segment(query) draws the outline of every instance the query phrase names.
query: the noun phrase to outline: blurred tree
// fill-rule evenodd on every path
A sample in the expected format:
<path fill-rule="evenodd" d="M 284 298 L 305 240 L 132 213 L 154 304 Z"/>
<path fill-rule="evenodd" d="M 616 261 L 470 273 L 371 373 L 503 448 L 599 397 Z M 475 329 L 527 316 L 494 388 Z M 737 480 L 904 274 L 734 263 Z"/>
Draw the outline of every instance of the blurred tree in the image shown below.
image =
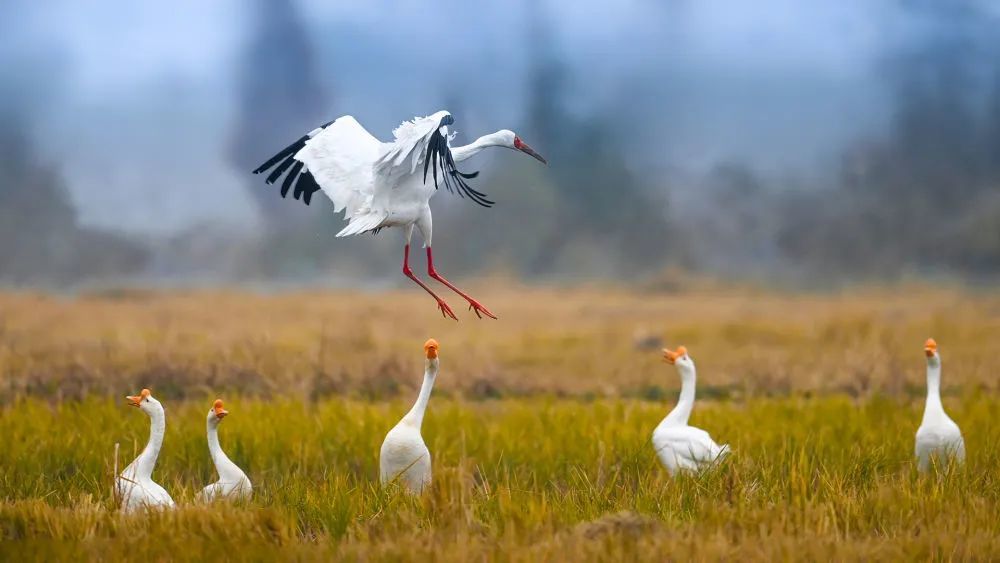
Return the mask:
<path fill-rule="evenodd" d="M 530 264 L 526 273 L 535 274 L 561 267 L 558 257 L 575 245 L 590 247 L 595 255 L 589 263 L 605 265 L 607 275 L 625 269 L 631 272 L 660 269 L 671 247 L 672 238 L 667 227 L 664 196 L 651 189 L 664 187 L 645 185 L 628 165 L 621 137 L 629 129 L 616 120 L 613 109 L 580 118 L 569 113 L 567 92 L 571 80 L 570 69 L 563 63 L 552 42 L 547 20 L 532 9 L 529 28 L 530 58 L 527 103 L 528 139 L 553 163 L 547 172 L 555 191 L 556 207 L 548 222 L 553 225 L 539 241 L 534 263 Z"/>
<path fill-rule="evenodd" d="M 80 226 L 66 187 L 55 169 L 39 162 L 22 120 L 10 112 L 0 111 L 0 281 L 15 284 L 69 284 L 96 277 L 107 277 L 138 272 L 144 265 L 147 253 L 144 247 L 116 234 Z"/>
<path fill-rule="evenodd" d="M 38 119 L 66 90 L 65 54 L 52 44 L 36 45 L 16 40 L 18 28 L 14 23 L 9 34 L 0 34 L 0 68 L 18 79 L 0 81 L 0 283 L 20 285 L 68 285 L 95 278 L 112 278 L 119 275 L 139 273 L 146 263 L 148 252 L 144 245 L 119 234 L 79 225 L 76 209 L 58 169 L 40 157 L 30 132 Z M 27 2 L 0 3 L 0 21 L 11 24 L 18 21 L 19 12 L 29 7 Z"/>
<path fill-rule="evenodd" d="M 897 276 L 912 270 L 948 270 L 991 275 L 1000 274 L 1000 241 L 993 223 L 1000 218 L 1000 168 L 997 164 L 1000 146 L 996 114 L 1000 105 L 1000 86 L 995 86 L 983 105 L 984 77 L 1000 75 L 1000 55 L 995 37 L 981 26 L 992 19 L 977 2 L 942 3 L 916 2 L 907 6 L 915 15 L 939 24 L 933 32 L 906 46 L 887 62 L 885 75 L 896 105 L 888 135 L 881 142 L 861 142 L 845 153 L 839 190 L 823 190 L 785 202 L 788 214 L 778 241 L 787 256 L 826 274 Z"/>
<path fill-rule="evenodd" d="M 246 182 L 247 189 L 259 210 L 265 225 L 254 247 L 247 249 L 231 273 L 241 279 L 259 276 L 270 279 L 328 281 L 339 272 L 343 281 L 350 275 L 361 277 L 376 271 L 383 261 L 378 252 L 382 245 L 332 239 L 342 227 L 322 195 L 308 207 L 290 197 L 282 199 L 276 186 L 265 184 L 263 178 L 250 174 L 253 169 L 284 146 L 323 122 L 335 118 L 316 72 L 316 55 L 296 0 L 253 0 L 250 37 L 244 48 L 238 86 L 239 107 L 230 149 L 230 161 Z M 178 242 L 198 236 L 193 232 L 177 237 L 176 249 L 186 247 Z"/>
<path fill-rule="evenodd" d="M 724 162 L 713 167 L 696 185 L 695 196 L 679 205 L 682 209 L 675 219 L 678 227 L 682 226 L 686 236 L 683 242 L 687 251 L 692 253 L 699 268 L 706 269 L 713 273 L 739 277 L 755 277 L 764 276 L 777 270 L 783 265 L 775 244 L 776 228 L 783 222 L 773 202 L 779 198 L 774 179 L 764 178 L 743 162 Z"/>
<path fill-rule="evenodd" d="M 230 147 L 230 160 L 239 173 L 247 178 L 246 185 L 262 216 L 272 228 L 279 218 L 302 217 L 304 213 L 300 204 L 280 201 L 275 186 L 266 186 L 260 178 L 250 174 L 254 168 L 288 143 L 331 117 L 326 96 L 315 73 L 314 52 L 300 17 L 297 3 L 292 0 L 253 0 L 251 10 L 252 32 L 243 50 L 238 89 L 238 111 L 236 125 Z"/>

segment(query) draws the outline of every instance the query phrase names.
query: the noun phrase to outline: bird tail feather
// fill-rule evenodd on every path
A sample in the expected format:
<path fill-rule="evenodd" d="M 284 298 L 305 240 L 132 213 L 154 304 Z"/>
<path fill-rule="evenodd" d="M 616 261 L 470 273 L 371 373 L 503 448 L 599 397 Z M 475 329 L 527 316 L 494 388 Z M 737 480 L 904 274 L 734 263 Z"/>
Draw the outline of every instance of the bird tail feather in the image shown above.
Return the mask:
<path fill-rule="evenodd" d="M 345 237 L 360 234 L 378 228 L 384 220 L 385 216 L 381 214 L 369 212 L 365 214 L 352 217 L 349 223 L 346 227 L 336 234 L 336 237 Z"/>

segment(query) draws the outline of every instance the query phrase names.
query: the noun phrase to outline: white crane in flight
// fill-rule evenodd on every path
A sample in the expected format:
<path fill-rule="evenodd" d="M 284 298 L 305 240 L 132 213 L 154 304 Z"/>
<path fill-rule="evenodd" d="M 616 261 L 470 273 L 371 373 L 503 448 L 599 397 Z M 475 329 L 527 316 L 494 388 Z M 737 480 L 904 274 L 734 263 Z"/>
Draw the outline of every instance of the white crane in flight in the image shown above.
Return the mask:
<path fill-rule="evenodd" d="M 466 181 L 477 176 L 479 172 L 463 173 L 457 169 L 457 163 L 468 159 L 488 147 L 504 147 L 520 151 L 546 163 L 543 158 L 511 131 L 503 130 L 483 136 L 466 146 L 450 147 L 448 127 L 455 121 L 448 111 L 440 111 L 430 116 L 404 122 L 393 131 L 394 141 L 380 143 L 351 116 L 344 116 L 315 129 L 282 150 L 253 171 L 256 175 L 274 168 L 265 179 L 268 184 L 274 183 L 287 172 L 281 186 L 282 198 L 294 185 L 293 196 L 308 205 L 314 192 L 322 190 L 334 204 L 335 213 L 343 210 L 348 225 L 338 233 L 338 237 L 370 232 L 374 234 L 387 227 L 403 227 L 405 235 L 403 273 L 435 298 L 442 315 L 458 320 L 449 305 L 414 274 L 408 263 L 410 243 L 414 225 L 420 231 L 426 248 L 428 275 L 462 296 L 480 319 L 482 314 L 495 319 L 495 315 L 479 302 L 456 287 L 435 271 L 432 254 L 432 217 L 429 201 L 441 183 L 451 192 L 485 207 L 495 204 L 483 193 L 471 187 Z M 427 181 L 431 171 L 432 182 Z"/>

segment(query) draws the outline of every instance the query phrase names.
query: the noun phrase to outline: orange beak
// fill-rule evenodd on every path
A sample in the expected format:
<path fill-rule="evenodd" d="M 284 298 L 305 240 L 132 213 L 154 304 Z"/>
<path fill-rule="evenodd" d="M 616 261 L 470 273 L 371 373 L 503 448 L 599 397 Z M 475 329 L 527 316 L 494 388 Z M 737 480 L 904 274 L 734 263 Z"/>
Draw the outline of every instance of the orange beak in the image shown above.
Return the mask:
<path fill-rule="evenodd" d="M 139 407 L 142 401 L 151 394 L 150 390 L 148 388 L 142 390 L 138 396 L 126 396 L 126 399 L 131 406 L 135 407 Z"/>
<path fill-rule="evenodd" d="M 925 343 L 924 349 L 925 351 L 925 355 L 929 358 L 933 357 L 937 351 L 937 346 L 936 342 L 933 338 L 929 338 Z"/>
<path fill-rule="evenodd" d="M 665 362 L 674 365 L 677 359 L 687 354 L 687 350 L 684 346 L 680 346 L 676 351 L 672 351 L 668 349 L 663 349 L 663 358 Z"/>
<path fill-rule="evenodd" d="M 228 411 L 223 408 L 223 401 L 220 399 L 216 399 L 213 405 L 213 410 L 218 419 L 220 420 L 229 414 Z"/>
<path fill-rule="evenodd" d="M 424 345 L 425 354 L 427 359 L 434 359 L 438 357 L 439 344 L 435 339 L 431 338 Z"/>

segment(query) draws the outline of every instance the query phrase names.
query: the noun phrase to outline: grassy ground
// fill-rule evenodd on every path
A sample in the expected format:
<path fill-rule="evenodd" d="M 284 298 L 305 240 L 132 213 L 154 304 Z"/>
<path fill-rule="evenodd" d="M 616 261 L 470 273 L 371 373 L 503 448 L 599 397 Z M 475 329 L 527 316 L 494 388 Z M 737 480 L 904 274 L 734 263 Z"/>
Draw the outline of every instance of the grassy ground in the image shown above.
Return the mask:
<path fill-rule="evenodd" d="M 0 558 L 49 560 L 61 557 L 188 560 L 364 558 L 466 560 L 805 558 L 817 559 L 1000 558 L 1000 437 L 996 345 L 1000 340 L 1000 298 L 927 289 L 820 296 L 780 296 L 750 292 L 629 294 L 604 290 L 507 292 L 484 290 L 499 322 L 465 320 L 458 325 L 433 318 L 427 300 L 397 295 L 108 294 L 68 298 L 34 295 L 0 295 L 0 469 Z M 699 366 L 700 395 L 692 421 L 735 450 L 720 468 L 698 477 L 670 480 L 657 464 L 648 441 L 652 429 L 674 402 L 678 377 L 657 359 L 656 340 L 687 344 Z M 376 486 L 378 448 L 385 433 L 409 407 L 421 374 L 421 343 L 429 335 L 442 342 L 442 373 L 425 422 L 424 435 L 434 456 L 435 486 L 418 499 Z M 155 476 L 183 507 L 168 514 L 121 517 L 113 511 L 110 490 L 114 442 L 120 442 L 125 464 L 148 437 L 148 420 L 120 399 L 148 385 L 167 408 L 168 432 Z M 929 477 L 917 475 L 910 457 L 922 406 L 922 341 L 932 334 L 942 349 L 946 406 L 967 435 L 968 465 Z M 223 396 L 232 415 L 222 423 L 222 445 L 254 482 L 255 498 L 246 505 L 196 506 L 193 494 L 213 478 L 203 423 L 214 396 Z"/>

